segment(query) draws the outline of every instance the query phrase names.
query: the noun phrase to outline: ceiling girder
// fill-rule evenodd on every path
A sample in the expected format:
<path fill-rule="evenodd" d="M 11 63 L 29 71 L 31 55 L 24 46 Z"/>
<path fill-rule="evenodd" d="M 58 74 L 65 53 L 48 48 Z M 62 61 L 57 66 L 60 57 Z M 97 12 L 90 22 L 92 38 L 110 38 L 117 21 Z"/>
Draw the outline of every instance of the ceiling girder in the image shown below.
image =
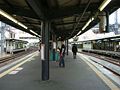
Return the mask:
<path fill-rule="evenodd" d="M 68 17 L 76 15 L 79 15 L 84 12 L 82 11 L 85 9 L 86 3 L 85 5 L 75 6 L 66 7 L 57 9 L 56 8 L 51 10 L 48 11 L 50 11 L 48 15 L 48 18 L 51 19 L 60 19 L 61 17 L 61 19 L 65 17 Z M 94 12 L 95 9 L 92 8 L 94 8 L 98 9 L 95 7 L 98 7 L 98 4 L 96 3 L 93 4 L 92 3 L 86 11 L 87 12 Z"/>
<path fill-rule="evenodd" d="M 33 9 L 40 19 L 44 20 L 47 19 L 46 16 L 45 12 L 47 12 L 47 9 L 43 7 L 42 2 L 41 4 L 41 0 L 26 0 L 26 1 L 32 9 Z"/>
<path fill-rule="evenodd" d="M 34 13 L 33 12 L 33 11 L 19 7 L 15 7 L 15 5 L 13 9 L 12 7 L 12 9 L 7 6 L 1 5 L 0 4 L 0 8 L 8 13 L 12 15 L 16 15 L 20 16 L 27 17 L 35 19 L 39 19 L 37 15 Z"/>
<path fill-rule="evenodd" d="M 59 23 L 54 23 L 54 25 L 63 25 L 74 24 L 78 22 L 74 21 L 69 21 L 71 22 L 67 22 L 61 23 L 63 22 Z M 78 24 L 83 23 L 87 21 L 82 21 Z"/>
<path fill-rule="evenodd" d="M 3 17 L 4 18 L 0 18 L 0 22 L 1 21 L 5 23 L 14 27 L 21 30 L 31 34 L 33 35 L 30 31 L 25 29 L 18 25 L 13 22 L 12 22 L 9 20 Z"/>

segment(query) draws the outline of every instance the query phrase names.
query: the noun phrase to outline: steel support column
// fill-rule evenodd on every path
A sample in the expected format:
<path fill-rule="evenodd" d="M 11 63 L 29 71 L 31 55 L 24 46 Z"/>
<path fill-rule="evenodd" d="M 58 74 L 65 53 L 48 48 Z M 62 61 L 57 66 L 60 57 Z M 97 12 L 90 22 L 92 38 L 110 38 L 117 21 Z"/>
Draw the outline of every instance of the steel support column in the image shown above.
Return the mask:
<path fill-rule="evenodd" d="M 109 32 L 109 12 L 106 12 L 106 32 Z"/>
<path fill-rule="evenodd" d="M 102 14 L 98 17 L 100 18 L 99 27 L 99 32 L 102 33 L 106 32 L 106 13 L 104 12 L 99 13 Z"/>
<path fill-rule="evenodd" d="M 42 67 L 42 80 L 49 80 L 49 33 L 50 23 L 48 21 L 44 21 L 43 23 L 42 21 L 41 28 L 42 35 L 41 46 L 41 53 Z"/>

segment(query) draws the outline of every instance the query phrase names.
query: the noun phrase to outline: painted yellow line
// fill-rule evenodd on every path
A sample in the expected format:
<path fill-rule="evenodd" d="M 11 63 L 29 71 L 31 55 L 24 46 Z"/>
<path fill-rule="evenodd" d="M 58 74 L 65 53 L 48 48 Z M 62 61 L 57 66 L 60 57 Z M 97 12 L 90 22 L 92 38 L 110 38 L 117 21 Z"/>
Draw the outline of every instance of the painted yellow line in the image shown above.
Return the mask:
<path fill-rule="evenodd" d="M 89 62 L 83 59 L 95 72 L 104 82 L 108 85 L 111 90 L 120 90 L 120 88 L 113 83 L 111 83 L 113 82 L 109 79 L 98 70 L 94 67 L 96 66 L 94 66 Z M 86 59 L 88 59 L 84 57 L 86 56 L 82 55 L 81 56 Z"/>
<path fill-rule="evenodd" d="M 12 71 L 20 66 L 28 61 L 29 60 L 26 60 L 22 62 L 11 68 L 0 74 L 0 78 L 1 78 Z"/>
<path fill-rule="evenodd" d="M 28 61 L 29 61 L 30 58 L 34 57 L 36 53 L 35 54 L 26 60 L 20 63 L 15 66 L 14 66 L 11 68 L 7 70 L 0 74 L 0 78 L 1 78 L 7 74 L 14 70 Z"/>

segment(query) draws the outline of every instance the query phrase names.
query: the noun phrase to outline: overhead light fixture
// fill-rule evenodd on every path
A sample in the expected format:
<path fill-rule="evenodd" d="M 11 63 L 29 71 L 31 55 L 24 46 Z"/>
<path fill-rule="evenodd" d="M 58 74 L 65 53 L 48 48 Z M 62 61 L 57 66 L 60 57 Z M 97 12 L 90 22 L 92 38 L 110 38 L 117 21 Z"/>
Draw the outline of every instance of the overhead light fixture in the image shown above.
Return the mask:
<path fill-rule="evenodd" d="M 28 29 L 28 27 L 23 24 L 19 22 L 17 24 L 26 29 Z"/>
<path fill-rule="evenodd" d="M 0 10 L 0 14 L 10 20 L 17 24 L 26 29 L 28 29 L 28 27 L 18 21 L 10 15 L 1 9 Z"/>
<path fill-rule="evenodd" d="M 38 35 L 39 38 L 42 36 Z"/>
<path fill-rule="evenodd" d="M 40 38 L 41 36 L 36 33 L 32 30 L 29 31 L 34 34 Z"/>
<path fill-rule="evenodd" d="M 94 19 L 94 17 L 90 18 L 89 20 L 82 29 L 82 32 Z M 79 33 L 77 34 L 78 36 L 81 32 L 80 30 Z"/>
<path fill-rule="evenodd" d="M 104 0 L 102 4 L 100 5 L 99 10 L 101 11 L 112 1 L 110 0 Z"/>
<path fill-rule="evenodd" d="M 78 36 L 81 32 L 80 30 L 79 33 L 77 34 Z"/>
<path fill-rule="evenodd" d="M 39 35 L 36 33 L 32 30 L 30 30 L 30 32 L 36 35 Z"/>
<path fill-rule="evenodd" d="M 90 18 L 89 20 L 82 29 L 82 31 L 94 20 L 94 17 Z M 79 35 L 81 32 L 80 30 L 77 35 Z"/>
<path fill-rule="evenodd" d="M 0 14 L 5 17 L 14 22 L 14 23 L 18 23 L 16 22 L 18 21 L 11 16 L 5 12 L 1 9 L 0 10 Z"/>
<path fill-rule="evenodd" d="M 89 20 L 82 29 L 83 31 L 94 19 L 94 17 L 90 18 Z"/>
<path fill-rule="evenodd" d="M 90 22 L 88 21 L 82 29 L 83 30 L 88 26 Z"/>

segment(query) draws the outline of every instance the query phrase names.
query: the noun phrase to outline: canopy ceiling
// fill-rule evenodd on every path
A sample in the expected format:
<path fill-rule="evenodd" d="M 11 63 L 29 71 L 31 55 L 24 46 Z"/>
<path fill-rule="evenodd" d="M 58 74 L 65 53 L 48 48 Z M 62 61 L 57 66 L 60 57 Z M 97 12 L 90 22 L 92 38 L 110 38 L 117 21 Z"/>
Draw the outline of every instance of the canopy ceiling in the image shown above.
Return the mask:
<path fill-rule="evenodd" d="M 72 38 L 74 36 L 79 32 L 90 18 L 90 17 L 95 16 L 95 15 L 98 11 L 99 6 L 101 5 L 104 0 L 0 0 L 0 8 L 12 16 L 20 22 L 24 24 L 24 25 L 28 27 L 28 29 L 25 29 L 16 24 L 2 16 L 0 16 L 0 20 L 6 23 L 24 31 L 33 34 L 28 30 L 31 29 L 35 32 L 40 35 L 40 33 L 41 21 L 46 20 L 51 22 L 51 26 L 53 31 L 56 35 L 57 37 L 61 37 L 64 39 Z M 110 13 L 111 13 L 120 7 L 118 0 L 112 0 L 109 4 L 104 10 Z M 94 21 L 83 31 L 81 31 L 81 34 L 88 30 L 90 28 L 97 24 L 99 21 L 100 20 L 96 17 Z"/>

